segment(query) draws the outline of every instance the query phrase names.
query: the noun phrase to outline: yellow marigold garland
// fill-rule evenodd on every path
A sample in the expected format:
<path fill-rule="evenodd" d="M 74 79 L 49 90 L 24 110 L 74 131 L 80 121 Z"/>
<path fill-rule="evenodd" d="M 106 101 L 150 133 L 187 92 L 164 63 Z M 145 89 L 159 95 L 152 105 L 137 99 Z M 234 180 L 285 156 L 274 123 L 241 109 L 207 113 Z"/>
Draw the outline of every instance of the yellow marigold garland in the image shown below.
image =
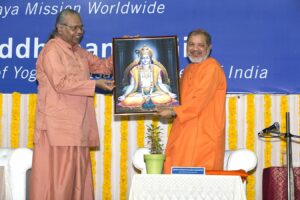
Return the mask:
<path fill-rule="evenodd" d="M 0 94 L 0 148 L 2 145 L 2 134 L 3 136 L 2 129 L 2 121 L 3 109 L 2 111 L 3 103 L 3 96 L 4 95 Z"/>
<path fill-rule="evenodd" d="M 254 96 L 253 94 L 249 94 L 248 96 L 247 94 L 247 112 L 246 116 L 247 126 L 246 145 L 246 148 L 250 150 L 254 151 L 255 133 L 254 134 L 255 122 L 255 107 Z M 247 179 L 247 199 L 250 200 L 254 200 L 255 198 L 255 178 L 253 174 L 251 174 Z"/>
<path fill-rule="evenodd" d="M 280 101 L 280 111 L 281 121 L 280 132 L 285 133 L 286 131 L 286 112 L 288 112 L 288 96 L 281 96 Z M 281 140 L 280 145 L 280 165 L 284 167 L 286 155 L 286 142 L 285 140 Z"/>
<path fill-rule="evenodd" d="M 12 95 L 12 113 L 11 130 L 11 148 L 17 148 L 19 145 L 20 124 L 20 108 L 21 94 L 19 93 L 14 92 Z"/>
<path fill-rule="evenodd" d="M 153 116 L 152 119 L 152 123 L 154 127 L 157 127 L 158 125 L 159 120 L 158 116 Z"/>
<path fill-rule="evenodd" d="M 97 105 L 97 95 L 94 95 L 94 106 L 96 109 Z"/>
<path fill-rule="evenodd" d="M 102 194 L 103 199 L 107 200 L 112 199 L 111 188 L 111 170 L 112 150 L 112 130 L 111 126 L 112 120 L 112 96 L 110 95 L 105 95 L 105 106 L 104 133 L 104 138 L 103 159 L 104 157 L 103 166 L 103 192 L 102 190 L 103 196 Z"/>
<path fill-rule="evenodd" d="M 264 126 L 267 127 L 272 123 L 271 120 L 272 117 L 270 116 L 272 115 L 271 110 L 272 105 L 271 96 L 269 95 L 264 95 Z M 266 138 L 265 141 L 264 158 L 264 167 L 267 168 L 271 166 L 271 161 L 272 149 L 272 145 L 271 140 L 270 138 Z"/>
<path fill-rule="evenodd" d="M 35 123 L 36 105 L 36 94 L 29 94 L 28 114 L 28 136 L 27 147 L 29 148 L 33 148 L 34 129 Z"/>
<path fill-rule="evenodd" d="M 232 150 L 237 149 L 237 113 L 237 97 L 230 97 L 229 100 L 229 118 L 228 135 L 228 141 L 229 149 Z"/>
<path fill-rule="evenodd" d="M 175 119 L 171 118 L 169 120 L 168 118 L 168 123 L 167 136 L 169 136 L 169 134 L 170 134 L 173 123 L 173 120 Z"/>
<path fill-rule="evenodd" d="M 128 116 L 122 116 L 121 119 L 121 128 L 120 126 L 121 131 L 120 154 L 121 152 L 120 159 L 120 200 L 126 200 L 127 194 L 127 183 L 128 179 L 127 174 L 127 170 L 128 152 L 128 120 L 129 120 Z"/>
<path fill-rule="evenodd" d="M 137 147 L 140 148 L 144 147 L 145 144 L 144 143 L 145 134 L 144 136 L 145 129 L 144 123 L 145 117 L 143 116 L 138 116 L 137 119 Z"/>

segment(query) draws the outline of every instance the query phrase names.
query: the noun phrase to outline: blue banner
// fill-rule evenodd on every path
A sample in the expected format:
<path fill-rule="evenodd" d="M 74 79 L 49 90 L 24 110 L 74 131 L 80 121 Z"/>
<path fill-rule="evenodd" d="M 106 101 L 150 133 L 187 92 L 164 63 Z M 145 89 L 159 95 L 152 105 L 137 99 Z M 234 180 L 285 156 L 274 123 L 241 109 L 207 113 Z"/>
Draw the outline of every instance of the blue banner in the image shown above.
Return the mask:
<path fill-rule="evenodd" d="M 212 36 L 213 44 L 211 56 L 217 59 L 223 66 L 228 82 L 228 93 L 284 93 L 291 94 L 300 93 L 300 82 L 298 77 L 300 73 L 300 0 L 253 0 L 249 1 L 231 0 L 187 0 L 183 1 L 175 0 L 70 0 L 61 1 L 57 0 L 31 1 L 8 0 L 0 2 L 0 93 L 10 93 L 15 91 L 23 93 L 35 93 L 37 88 L 35 76 L 35 63 L 39 53 L 54 27 L 56 15 L 64 8 L 72 8 L 78 11 L 81 15 L 84 23 L 85 33 L 81 46 L 102 58 L 110 56 L 112 51 L 112 38 L 128 35 L 153 36 L 161 36 L 178 35 L 179 60 L 181 71 L 188 63 L 185 51 L 187 34 L 192 30 L 198 28 L 206 29 Z"/>

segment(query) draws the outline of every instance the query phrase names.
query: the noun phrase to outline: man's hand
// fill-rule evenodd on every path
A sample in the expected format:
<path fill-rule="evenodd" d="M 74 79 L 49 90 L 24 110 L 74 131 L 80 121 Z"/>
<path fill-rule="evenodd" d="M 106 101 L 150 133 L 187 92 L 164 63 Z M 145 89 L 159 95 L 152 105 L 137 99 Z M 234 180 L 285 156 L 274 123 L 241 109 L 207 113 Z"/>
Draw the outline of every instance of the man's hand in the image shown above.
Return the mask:
<path fill-rule="evenodd" d="M 176 116 L 176 115 L 175 111 L 171 108 L 165 109 L 157 108 L 157 114 L 155 114 L 164 118 L 171 118 L 175 116 Z"/>
<path fill-rule="evenodd" d="M 114 82 L 113 80 L 99 79 L 100 80 L 96 80 L 96 87 L 99 88 L 103 89 L 104 90 L 112 91 L 114 88 L 115 87 Z"/>

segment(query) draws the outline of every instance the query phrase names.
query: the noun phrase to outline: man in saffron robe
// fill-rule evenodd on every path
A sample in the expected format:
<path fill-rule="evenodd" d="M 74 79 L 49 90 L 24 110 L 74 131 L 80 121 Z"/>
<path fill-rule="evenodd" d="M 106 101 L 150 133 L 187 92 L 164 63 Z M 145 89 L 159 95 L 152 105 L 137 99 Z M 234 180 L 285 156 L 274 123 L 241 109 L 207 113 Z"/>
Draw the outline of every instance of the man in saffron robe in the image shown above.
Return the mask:
<path fill-rule="evenodd" d="M 171 166 L 198 167 L 204 167 L 208 170 L 222 170 L 224 157 L 225 145 L 225 110 L 226 88 L 226 77 L 220 64 L 213 58 L 209 57 L 211 46 L 211 37 L 206 31 L 198 29 L 191 32 L 188 37 L 187 44 L 187 53 L 191 63 L 185 69 L 181 81 L 181 105 L 170 109 L 162 109 L 158 110 L 158 114 L 162 117 L 169 118 L 175 116 L 175 118 L 168 141 L 165 152 L 166 158 L 164 165 L 164 173 L 171 173 Z"/>
<path fill-rule="evenodd" d="M 101 59 L 80 47 L 79 44 L 83 35 L 83 26 L 80 15 L 76 11 L 69 9 L 65 9 L 57 16 L 55 30 L 39 55 L 36 66 L 37 70 L 38 89 L 37 100 L 36 123 L 34 139 L 33 163 L 31 179 L 30 198 L 32 200 L 93 200 L 94 196 L 89 148 L 99 146 L 99 138 L 94 105 L 94 95 L 96 86 L 105 90 L 111 90 L 115 87 L 113 81 L 101 79 L 99 80 L 90 80 L 90 73 L 97 73 L 112 74 L 112 59 Z"/>

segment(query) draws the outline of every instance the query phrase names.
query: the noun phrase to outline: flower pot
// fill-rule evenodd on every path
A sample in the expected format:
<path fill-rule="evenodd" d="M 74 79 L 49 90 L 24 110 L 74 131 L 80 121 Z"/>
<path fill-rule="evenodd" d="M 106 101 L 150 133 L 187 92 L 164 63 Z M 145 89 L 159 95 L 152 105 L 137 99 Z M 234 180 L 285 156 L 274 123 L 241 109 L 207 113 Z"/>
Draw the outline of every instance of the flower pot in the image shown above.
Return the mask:
<path fill-rule="evenodd" d="M 146 165 L 147 174 L 162 174 L 163 166 L 165 158 L 165 155 L 163 154 L 146 154 L 145 153 L 144 158 Z"/>

